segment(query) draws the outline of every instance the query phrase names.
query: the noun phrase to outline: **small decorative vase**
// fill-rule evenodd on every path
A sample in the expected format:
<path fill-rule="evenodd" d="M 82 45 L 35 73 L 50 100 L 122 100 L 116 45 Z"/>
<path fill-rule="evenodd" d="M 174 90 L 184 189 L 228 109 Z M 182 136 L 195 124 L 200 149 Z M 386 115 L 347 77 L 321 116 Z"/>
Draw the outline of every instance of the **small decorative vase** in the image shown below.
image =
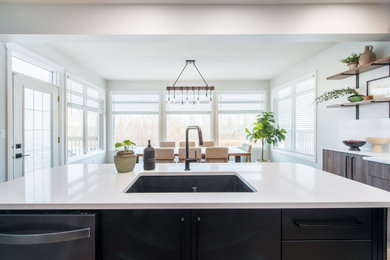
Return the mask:
<path fill-rule="evenodd" d="M 352 62 L 354 63 L 348 63 L 347 65 L 349 69 L 349 70 L 356 69 L 358 67 L 358 63 L 356 62 Z"/>
<path fill-rule="evenodd" d="M 136 163 L 136 156 L 133 151 L 129 151 L 127 152 L 123 151 L 119 151 L 114 157 L 114 161 L 116 168 L 119 173 L 124 173 L 133 171 L 134 168 Z"/>
<path fill-rule="evenodd" d="M 352 95 L 348 97 L 348 101 L 353 102 L 358 102 L 363 100 L 365 96 L 364 95 L 356 94 L 354 95 Z"/>
<path fill-rule="evenodd" d="M 359 65 L 361 66 L 367 64 L 376 60 L 376 54 L 371 50 L 373 50 L 373 46 L 371 45 L 366 45 L 364 51 L 361 55 L 359 59 Z"/>

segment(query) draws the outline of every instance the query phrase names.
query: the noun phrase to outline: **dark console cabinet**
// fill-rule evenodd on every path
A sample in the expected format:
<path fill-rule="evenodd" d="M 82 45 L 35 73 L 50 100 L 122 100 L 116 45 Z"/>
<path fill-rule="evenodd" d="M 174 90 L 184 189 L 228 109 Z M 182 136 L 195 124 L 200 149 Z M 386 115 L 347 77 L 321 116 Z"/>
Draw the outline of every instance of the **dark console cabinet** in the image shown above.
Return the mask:
<path fill-rule="evenodd" d="M 364 167 L 363 156 L 351 153 L 340 152 L 329 150 L 323 149 L 323 170 L 334 174 L 354 180 L 363 183 L 367 184 L 369 179 L 368 174 L 364 171 Z"/>

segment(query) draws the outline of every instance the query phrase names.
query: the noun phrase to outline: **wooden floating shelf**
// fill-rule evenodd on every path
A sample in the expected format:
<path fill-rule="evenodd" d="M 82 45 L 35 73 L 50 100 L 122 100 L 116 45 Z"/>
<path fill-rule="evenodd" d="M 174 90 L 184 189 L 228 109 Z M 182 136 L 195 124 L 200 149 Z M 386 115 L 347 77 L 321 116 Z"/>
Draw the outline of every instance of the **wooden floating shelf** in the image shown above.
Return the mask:
<path fill-rule="evenodd" d="M 339 104 L 331 105 L 327 106 L 327 108 L 333 108 L 348 107 L 352 107 L 364 105 L 368 105 L 377 103 L 381 103 L 390 102 L 390 97 L 385 97 L 387 98 L 378 98 L 370 100 L 365 100 L 358 102 L 351 102 Z"/>
<path fill-rule="evenodd" d="M 389 57 L 383 58 L 367 64 L 356 68 L 351 70 L 345 71 L 341 73 L 327 77 L 327 80 L 339 80 L 347 78 L 353 76 L 355 76 L 368 71 L 374 70 L 381 67 L 390 65 L 390 55 Z"/>

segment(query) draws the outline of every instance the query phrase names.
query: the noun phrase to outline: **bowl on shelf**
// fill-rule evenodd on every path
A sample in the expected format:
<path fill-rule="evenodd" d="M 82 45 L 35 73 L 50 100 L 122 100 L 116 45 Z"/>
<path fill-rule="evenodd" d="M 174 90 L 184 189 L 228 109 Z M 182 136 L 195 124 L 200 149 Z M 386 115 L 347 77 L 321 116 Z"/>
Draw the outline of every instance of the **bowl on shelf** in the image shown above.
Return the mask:
<path fill-rule="evenodd" d="M 354 95 L 352 95 L 348 97 L 348 101 L 353 102 L 358 102 L 363 101 L 365 96 L 364 95 L 356 94 Z"/>
<path fill-rule="evenodd" d="M 382 149 L 381 145 L 384 144 L 386 144 L 389 140 L 388 138 L 374 137 L 366 137 L 367 142 L 373 145 L 372 150 L 372 152 L 377 153 L 382 153 Z"/>
<path fill-rule="evenodd" d="M 350 147 L 349 150 L 356 151 L 360 151 L 359 147 L 360 147 L 366 144 L 366 141 L 356 140 L 346 140 L 342 142 L 347 146 Z"/>

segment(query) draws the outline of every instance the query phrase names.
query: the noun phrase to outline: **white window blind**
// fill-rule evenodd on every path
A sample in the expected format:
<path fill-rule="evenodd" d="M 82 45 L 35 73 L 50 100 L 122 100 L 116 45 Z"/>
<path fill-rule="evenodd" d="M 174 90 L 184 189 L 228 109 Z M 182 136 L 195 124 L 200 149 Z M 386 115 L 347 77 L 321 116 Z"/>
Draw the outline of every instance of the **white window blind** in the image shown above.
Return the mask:
<path fill-rule="evenodd" d="M 144 93 L 127 91 L 117 92 L 111 92 L 111 105 L 113 124 L 113 133 L 114 143 L 128 139 L 134 142 L 138 146 L 143 146 L 147 145 L 148 140 L 152 140 L 152 145 L 156 146 L 158 142 L 160 122 L 159 118 L 160 106 L 160 93 Z"/>
<path fill-rule="evenodd" d="M 237 93 L 218 93 L 218 109 L 219 113 L 245 112 L 243 111 L 258 113 L 265 111 L 265 93 L 243 93 L 245 94 Z"/>
<path fill-rule="evenodd" d="M 239 146 L 243 143 L 247 142 L 245 128 L 251 128 L 256 119 L 256 116 L 260 113 L 265 111 L 265 104 L 266 92 L 250 92 L 246 93 L 238 92 L 231 92 L 227 93 L 217 93 L 218 107 L 218 144 L 223 146 L 228 145 Z"/>
<path fill-rule="evenodd" d="M 66 80 L 67 92 L 67 157 L 71 160 L 75 160 L 80 156 L 94 151 L 103 149 L 104 131 L 103 127 L 104 117 L 104 97 L 105 93 L 103 89 L 94 86 L 84 81 L 80 80 L 68 75 Z"/>
<path fill-rule="evenodd" d="M 68 76 L 67 79 L 67 101 L 68 107 L 71 107 L 86 110 L 98 112 L 102 112 L 104 109 L 104 90 L 93 86 Z"/>
<path fill-rule="evenodd" d="M 279 126 L 287 131 L 286 139 L 284 142 L 278 143 L 277 148 L 293 152 L 311 156 L 314 156 L 315 144 L 315 125 L 316 111 L 314 102 L 316 86 L 316 79 L 314 74 L 276 89 L 272 92 L 273 100 L 273 109 L 276 115 L 276 119 Z"/>

